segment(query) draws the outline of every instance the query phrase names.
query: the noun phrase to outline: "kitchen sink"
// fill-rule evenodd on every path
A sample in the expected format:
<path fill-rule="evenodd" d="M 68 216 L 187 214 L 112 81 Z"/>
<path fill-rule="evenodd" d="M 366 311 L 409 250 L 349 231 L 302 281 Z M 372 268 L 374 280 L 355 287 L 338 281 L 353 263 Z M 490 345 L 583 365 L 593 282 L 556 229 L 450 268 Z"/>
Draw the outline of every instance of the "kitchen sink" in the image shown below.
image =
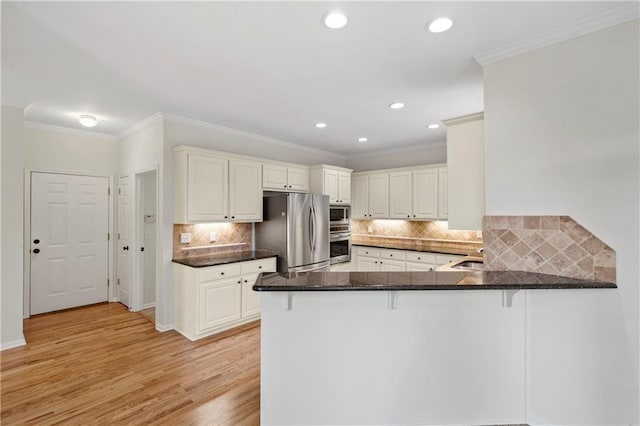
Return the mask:
<path fill-rule="evenodd" d="M 483 270 L 484 266 L 483 262 L 482 261 L 470 260 L 466 260 L 452 266 L 451 267 L 455 269 L 460 269 L 479 270 Z"/>

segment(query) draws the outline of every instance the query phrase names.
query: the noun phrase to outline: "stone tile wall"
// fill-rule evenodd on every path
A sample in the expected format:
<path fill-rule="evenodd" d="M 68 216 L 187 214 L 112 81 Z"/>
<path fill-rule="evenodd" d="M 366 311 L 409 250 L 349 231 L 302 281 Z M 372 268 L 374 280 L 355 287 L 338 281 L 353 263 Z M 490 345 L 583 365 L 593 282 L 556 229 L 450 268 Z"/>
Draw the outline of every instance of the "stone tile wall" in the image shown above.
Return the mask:
<path fill-rule="evenodd" d="M 612 282 L 616 281 L 616 262 L 615 251 L 582 226 L 568 216 L 485 216 L 483 226 L 485 270 L 512 270 L 527 271 Z"/>
<path fill-rule="evenodd" d="M 447 221 L 416 221 L 394 220 L 351 220 L 352 234 L 356 234 L 369 236 L 392 237 L 403 237 L 423 239 L 461 241 L 478 242 L 482 242 L 482 237 L 478 237 L 476 231 L 465 231 L 449 230 Z M 368 226 L 372 226 L 372 233 L 368 232 Z"/>
<path fill-rule="evenodd" d="M 209 224 L 174 224 L 173 231 L 173 259 L 197 256 L 201 256 L 216 253 L 224 253 L 251 250 L 252 234 L 252 225 L 249 223 L 213 223 Z M 180 233 L 191 233 L 191 243 L 185 244 L 180 243 Z M 216 232 L 216 242 L 210 242 L 210 232 Z M 183 250 L 187 248 L 201 247 L 203 246 L 213 246 L 209 248 Z"/>

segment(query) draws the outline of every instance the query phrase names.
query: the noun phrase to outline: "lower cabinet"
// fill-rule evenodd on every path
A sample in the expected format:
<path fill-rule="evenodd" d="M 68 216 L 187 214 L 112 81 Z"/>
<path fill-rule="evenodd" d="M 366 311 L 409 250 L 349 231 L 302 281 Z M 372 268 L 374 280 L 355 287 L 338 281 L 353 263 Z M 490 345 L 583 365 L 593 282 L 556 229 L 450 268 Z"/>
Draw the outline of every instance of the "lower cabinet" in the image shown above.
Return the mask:
<path fill-rule="evenodd" d="M 252 289 L 259 272 L 276 272 L 276 258 L 265 259 L 201 268 L 194 268 L 179 264 L 174 264 L 174 299 L 175 329 L 191 340 L 196 340 L 256 319 L 260 318 L 260 294 Z"/>
<path fill-rule="evenodd" d="M 407 271 L 411 272 L 428 271 L 434 270 L 438 266 L 445 264 L 452 260 L 456 260 L 465 257 L 460 255 L 450 255 L 437 253 L 412 251 L 393 249 L 386 249 L 363 246 L 358 246 L 353 249 L 354 254 L 353 266 L 350 271 L 357 272 L 386 272 Z"/>

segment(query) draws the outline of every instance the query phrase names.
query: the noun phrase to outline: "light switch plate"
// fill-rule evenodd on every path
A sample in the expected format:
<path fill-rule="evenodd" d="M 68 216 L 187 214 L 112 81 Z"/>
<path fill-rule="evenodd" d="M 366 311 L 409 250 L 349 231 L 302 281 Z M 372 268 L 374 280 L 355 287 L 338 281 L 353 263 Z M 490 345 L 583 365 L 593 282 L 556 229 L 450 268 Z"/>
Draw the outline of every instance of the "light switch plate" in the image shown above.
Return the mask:
<path fill-rule="evenodd" d="M 217 233 L 215 232 L 210 232 L 210 242 L 215 242 L 217 238 Z"/>
<path fill-rule="evenodd" d="M 189 233 L 181 233 L 180 236 L 180 243 L 184 244 L 192 242 L 191 241 L 191 234 Z"/>
<path fill-rule="evenodd" d="M 476 237 L 478 238 L 482 238 L 482 231 L 476 231 Z"/>

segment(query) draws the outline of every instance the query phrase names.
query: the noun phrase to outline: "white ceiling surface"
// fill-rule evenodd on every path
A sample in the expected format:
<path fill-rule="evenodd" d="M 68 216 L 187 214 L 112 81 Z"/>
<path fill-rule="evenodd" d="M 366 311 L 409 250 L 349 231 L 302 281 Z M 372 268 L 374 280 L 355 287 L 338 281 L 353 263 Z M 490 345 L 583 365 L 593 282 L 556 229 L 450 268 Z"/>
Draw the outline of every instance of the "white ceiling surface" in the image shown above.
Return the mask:
<path fill-rule="evenodd" d="M 82 128 L 76 120 L 79 113 L 95 114 L 101 121 L 94 130 L 115 135 L 159 111 L 191 118 L 345 155 L 421 144 L 444 140 L 445 129 L 429 130 L 426 125 L 448 118 L 483 110 L 482 68 L 472 59 L 477 54 L 588 18 L 620 5 L 608 2 L 307 2 L 295 3 L 249 2 L 2 2 L 2 3 L 2 97 L 30 103 L 25 120 L 72 128 Z M 340 9 L 350 18 L 343 30 L 329 30 L 320 24 L 323 14 Z M 432 34 L 425 31 L 425 23 L 441 15 L 452 18 L 455 26 L 446 33 Z M 401 100 L 407 106 L 401 110 L 389 110 L 388 103 Z M 315 129 L 314 122 L 327 122 L 327 129 Z M 361 135 L 370 138 L 364 145 L 356 141 Z"/>

